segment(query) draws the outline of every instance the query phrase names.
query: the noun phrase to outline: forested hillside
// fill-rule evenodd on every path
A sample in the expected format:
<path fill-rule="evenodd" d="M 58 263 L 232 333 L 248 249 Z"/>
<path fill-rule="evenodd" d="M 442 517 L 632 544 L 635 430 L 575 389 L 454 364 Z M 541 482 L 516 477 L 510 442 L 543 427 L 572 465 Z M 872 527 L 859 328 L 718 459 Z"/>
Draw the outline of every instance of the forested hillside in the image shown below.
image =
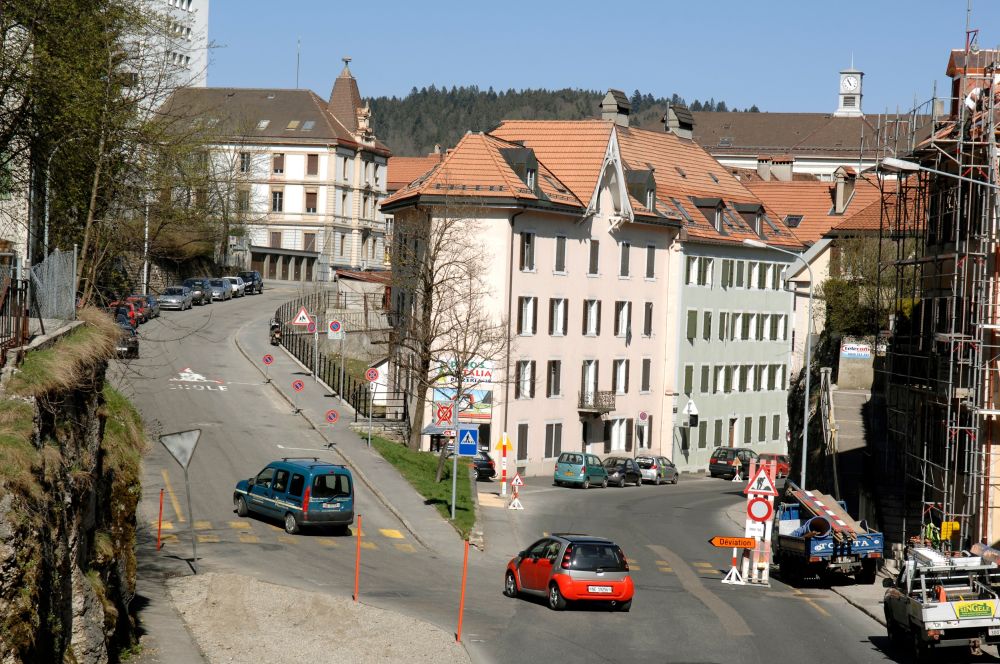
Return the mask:
<path fill-rule="evenodd" d="M 475 86 L 440 88 L 433 86 L 413 90 L 405 98 L 379 97 L 370 99 L 374 129 L 379 139 L 391 148 L 394 154 L 404 156 L 418 156 L 428 154 L 437 144 L 445 148 L 454 146 L 466 131 L 487 131 L 504 119 L 578 119 L 600 117 L 599 105 L 605 92 L 569 89 L 555 90 L 533 89 L 495 92 L 492 87 L 484 91 Z M 668 102 L 687 103 L 675 93 L 671 98 L 658 97 L 635 90 L 631 96 L 633 125 L 657 130 Z M 747 109 L 729 108 L 725 101 L 695 100 L 688 106 L 695 111 L 759 111 L 755 105 Z"/>

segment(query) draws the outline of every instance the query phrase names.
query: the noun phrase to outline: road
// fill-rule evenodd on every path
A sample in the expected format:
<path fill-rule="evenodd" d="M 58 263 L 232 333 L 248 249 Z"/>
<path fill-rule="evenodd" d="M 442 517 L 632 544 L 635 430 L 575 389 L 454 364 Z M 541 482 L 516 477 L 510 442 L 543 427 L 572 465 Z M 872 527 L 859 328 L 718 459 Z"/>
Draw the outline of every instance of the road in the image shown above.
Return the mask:
<path fill-rule="evenodd" d="M 734 486 L 723 481 L 684 476 L 678 486 L 577 490 L 552 487 L 546 478 L 529 478 L 523 513 L 483 506 L 488 550 L 472 556 L 463 639 L 475 661 L 581 661 L 745 662 L 804 661 L 827 663 L 894 661 L 881 650 L 888 646 L 881 626 L 826 589 L 792 589 L 775 580 L 771 588 L 730 587 L 720 583 L 730 552 L 709 547 L 707 538 L 738 533 L 725 511 L 745 499 Z M 143 573 L 187 574 L 191 543 L 187 533 L 193 519 L 198 545 L 198 570 L 249 574 L 266 581 L 340 595 L 351 594 L 354 568 L 354 540 L 324 533 L 287 536 L 276 522 L 235 517 L 231 491 L 237 479 L 251 476 L 272 459 L 293 454 L 339 461 L 318 433 L 302 421 L 236 348 L 234 338 L 241 326 L 252 325 L 267 335 L 267 320 L 278 305 L 296 294 L 279 286 L 260 295 L 182 312 L 167 312 L 142 328 L 142 359 L 116 365 L 116 380 L 139 407 L 154 439 L 157 434 L 196 427 L 204 432 L 190 467 L 191 511 L 187 509 L 182 471 L 159 444 L 153 446 L 145 460 L 140 553 Z M 561 613 L 549 611 L 541 601 L 503 598 L 501 590 L 505 560 L 546 532 L 583 532 L 615 538 L 630 559 L 638 593 L 630 614 L 583 607 Z M 459 556 L 423 548 L 361 482 L 357 482 L 357 505 L 364 515 L 366 548 L 363 552 L 362 600 L 420 618 L 454 631 L 461 564 Z M 165 490 L 166 542 L 157 554 L 150 524 L 156 522 L 161 487 Z"/>

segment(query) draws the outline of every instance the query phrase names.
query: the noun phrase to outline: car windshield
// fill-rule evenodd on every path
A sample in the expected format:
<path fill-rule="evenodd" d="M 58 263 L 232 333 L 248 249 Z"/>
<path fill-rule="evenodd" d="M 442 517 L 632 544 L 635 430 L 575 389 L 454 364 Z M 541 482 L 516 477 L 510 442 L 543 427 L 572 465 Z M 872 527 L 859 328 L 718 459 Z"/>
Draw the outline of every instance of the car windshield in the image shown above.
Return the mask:
<path fill-rule="evenodd" d="M 615 457 L 609 457 L 603 461 L 603 466 L 610 468 L 620 465 L 624 462 L 620 459 Z"/>
<path fill-rule="evenodd" d="M 574 543 L 573 548 L 573 556 L 571 564 L 571 568 L 575 570 L 590 571 L 600 570 L 605 571 L 626 571 L 624 556 L 617 545 L 606 543 Z"/>
<path fill-rule="evenodd" d="M 238 275 L 245 280 L 252 279 L 254 275 L 251 273 L 247 272 L 243 272 Z"/>
<path fill-rule="evenodd" d="M 319 475 L 314 478 L 312 489 L 312 497 L 317 498 L 325 498 L 346 497 L 350 496 L 351 487 L 350 479 L 347 475 L 341 474 L 329 474 L 327 475 Z"/>
<path fill-rule="evenodd" d="M 227 277 L 226 279 L 232 284 L 236 284 L 237 282 L 236 278 L 234 277 Z"/>
<path fill-rule="evenodd" d="M 183 288 L 169 287 L 164 292 L 165 295 L 173 295 L 180 296 L 184 294 Z"/>
<path fill-rule="evenodd" d="M 582 455 L 573 453 L 563 453 L 558 460 L 559 463 L 565 463 L 570 464 L 579 465 L 583 463 Z"/>
<path fill-rule="evenodd" d="M 214 287 L 224 287 L 225 283 L 220 279 L 215 279 L 210 281 L 210 285 Z"/>
<path fill-rule="evenodd" d="M 655 464 L 655 460 L 651 458 L 647 457 L 637 457 L 635 460 L 641 469 L 648 469 L 652 468 Z"/>

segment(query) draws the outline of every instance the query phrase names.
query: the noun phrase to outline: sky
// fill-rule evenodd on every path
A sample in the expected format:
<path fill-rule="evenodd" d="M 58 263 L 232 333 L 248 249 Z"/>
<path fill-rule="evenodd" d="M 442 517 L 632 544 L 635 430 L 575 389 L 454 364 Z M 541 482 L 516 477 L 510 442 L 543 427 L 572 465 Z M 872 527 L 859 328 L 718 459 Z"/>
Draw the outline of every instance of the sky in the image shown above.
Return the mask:
<path fill-rule="evenodd" d="M 405 96 L 413 87 L 475 85 L 482 89 L 563 88 L 640 90 L 658 96 L 680 95 L 687 100 L 725 100 L 730 108 L 756 105 L 765 112 L 829 112 L 836 109 L 840 70 L 853 66 L 864 72 L 862 109 L 868 114 L 907 109 L 930 98 L 936 80 L 939 91 L 947 90 L 945 71 L 950 48 L 964 48 L 968 0 L 840 0 L 832 3 L 813 0 L 631 0 L 624 3 L 583 0 L 509 0 L 503 4 L 470 0 L 351 2 L 334 0 L 211 0 L 209 19 L 210 58 L 209 86 L 296 88 L 296 50 L 300 40 L 299 85 L 326 97 L 347 55 L 363 96 Z M 972 0 L 971 28 L 980 27 L 979 42 L 983 49 L 1000 46 L 1000 0 Z"/>

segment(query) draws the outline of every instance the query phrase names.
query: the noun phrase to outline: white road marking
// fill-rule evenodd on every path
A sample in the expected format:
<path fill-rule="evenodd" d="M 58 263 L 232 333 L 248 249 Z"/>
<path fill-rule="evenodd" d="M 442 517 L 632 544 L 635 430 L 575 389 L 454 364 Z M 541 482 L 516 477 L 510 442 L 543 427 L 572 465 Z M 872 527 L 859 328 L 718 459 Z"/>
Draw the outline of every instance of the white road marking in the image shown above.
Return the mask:
<path fill-rule="evenodd" d="M 276 444 L 276 448 L 287 450 L 304 451 L 325 452 L 329 452 L 329 449 L 310 448 L 292 447 L 287 447 L 280 444 Z"/>

